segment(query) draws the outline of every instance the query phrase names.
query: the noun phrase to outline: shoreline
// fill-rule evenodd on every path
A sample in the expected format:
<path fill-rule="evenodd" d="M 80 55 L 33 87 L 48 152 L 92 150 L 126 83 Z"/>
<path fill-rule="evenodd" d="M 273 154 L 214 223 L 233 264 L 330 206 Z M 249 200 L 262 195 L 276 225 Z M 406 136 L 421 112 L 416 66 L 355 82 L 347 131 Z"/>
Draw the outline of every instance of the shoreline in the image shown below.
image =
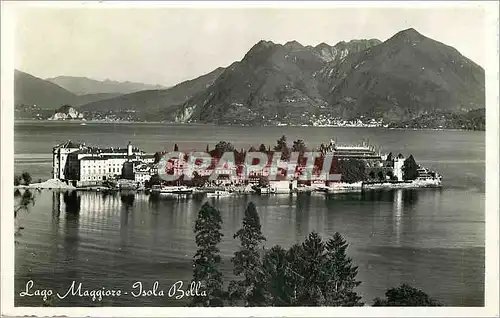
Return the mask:
<path fill-rule="evenodd" d="M 86 120 L 77 119 L 69 120 L 51 120 L 45 119 L 41 120 L 35 119 L 14 119 L 14 125 L 18 124 L 38 122 L 43 123 L 66 123 L 83 124 L 81 123 L 90 124 L 136 124 L 145 125 L 152 124 L 159 125 L 192 126 L 202 126 L 225 127 L 275 127 L 304 128 L 365 128 L 395 130 L 420 131 L 453 131 L 476 132 L 485 132 L 485 130 L 473 130 L 450 128 L 412 128 L 396 127 L 374 126 L 350 126 L 328 125 L 255 125 L 233 124 L 218 125 L 211 123 L 183 123 L 159 121 L 126 121 Z"/>
<path fill-rule="evenodd" d="M 415 180 L 411 182 L 399 182 L 395 183 L 385 182 L 375 182 L 363 183 L 358 185 L 348 184 L 343 187 L 315 187 L 309 186 L 299 187 L 290 191 L 280 191 L 276 192 L 268 191 L 264 192 L 253 190 L 249 191 L 245 186 L 231 186 L 224 187 L 218 186 L 190 187 L 194 191 L 188 195 L 203 194 L 212 193 L 216 191 L 228 191 L 230 195 L 241 194 L 276 195 L 290 195 L 308 193 L 331 194 L 361 193 L 365 191 L 380 190 L 417 189 L 432 188 L 441 189 L 443 184 L 435 182 L 424 182 L 420 180 Z M 28 190 L 34 189 L 38 190 L 63 191 L 100 192 L 130 192 L 152 194 L 151 189 L 141 188 L 135 188 L 131 189 L 123 188 L 110 188 L 102 186 L 78 187 L 66 185 L 62 182 L 58 185 L 45 185 L 39 183 L 35 184 L 14 186 L 15 190 L 23 189 Z M 187 194 L 179 194 L 173 193 L 167 195 L 178 196 L 184 196 Z"/>

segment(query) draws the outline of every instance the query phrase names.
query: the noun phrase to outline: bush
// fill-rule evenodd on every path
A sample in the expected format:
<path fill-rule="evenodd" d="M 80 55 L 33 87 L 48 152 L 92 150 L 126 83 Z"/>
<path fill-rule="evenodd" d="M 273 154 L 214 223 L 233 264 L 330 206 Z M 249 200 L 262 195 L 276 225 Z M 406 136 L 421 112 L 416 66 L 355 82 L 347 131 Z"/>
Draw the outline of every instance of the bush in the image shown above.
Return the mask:
<path fill-rule="evenodd" d="M 31 183 L 32 179 L 31 175 L 27 172 L 23 172 L 21 177 L 22 177 L 23 180 L 25 185 L 29 185 Z"/>
<path fill-rule="evenodd" d="M 405 306 L 413 307 L 420 306 L 443 306 L 440 302 L 432 298 L 424 292 L 418 289 L 413 287 L 406 283 L 405 283 L 400 286 L 396 288 L 391 288 L 387 290 L 385 294 L 386 298 L 385 299 L 375 298 L 373 306 L 398 306 L 396 307 Z"/>
<path fill-rule="evenodd" d="M 22 180 L 21 176 L 17 175 L 15 175 L 14 178 L 14 186 L 19 186 L 21 184 L 21 180 Z"/>

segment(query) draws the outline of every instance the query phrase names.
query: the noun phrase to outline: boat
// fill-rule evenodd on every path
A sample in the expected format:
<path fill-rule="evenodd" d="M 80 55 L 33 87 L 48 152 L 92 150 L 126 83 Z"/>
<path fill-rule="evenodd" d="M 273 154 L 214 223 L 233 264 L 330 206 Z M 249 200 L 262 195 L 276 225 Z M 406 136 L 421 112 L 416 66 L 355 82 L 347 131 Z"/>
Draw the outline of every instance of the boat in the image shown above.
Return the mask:
<path fill-rule="evenodd" d="M 191 194 L 193 193 L 193 189 L 186 186 L 153 186 L 151 190 L 152 193 L 156 193 L 164 195 L 180 195 Z"/>
<path fill-rule="evenodd" d="M 438 188 L 442 187 L 442 182 L 440 177 L 434 177 L 432 178 L 418 178 L 415 180 L 393 181 L 379 182 L 367 182 L 363 183 L 363 190 L 371 189 L 369 190 L 378 189 L 393 189 L 416 188 Z"/>
<path fill-rule="evenodd" d="M 86 123 L 82 123 L 79 125 L 83 126 L 86 126 Z"/>
<path fill-rule="evenodd" d="M 361 192 L 362 190 L 363 184 L 362 182 L 350 183 L 346 183 L 342 182 L 340 183 L 333 183 L 329 186 L 320 185 L 315 187 L 315 191 L 327 193 L 344 193 L 357 192 Z"/>
<path fill-rule="evenodd" d="M 276 193 L 276 189 L 272 188 L 268 186 L 264 186 L 266 187 L 257 187 L 256 189 L 257 193 L 262 194 L 272 194 Z"/>
<path fill-rule="evenodd" d="M 232 193 L 228 191 L 218 190 L 214 192 L 207 193 L 207 197 L 215 197 L 217 198 L 222 197 L 226 197 L 232 195 Z"/>

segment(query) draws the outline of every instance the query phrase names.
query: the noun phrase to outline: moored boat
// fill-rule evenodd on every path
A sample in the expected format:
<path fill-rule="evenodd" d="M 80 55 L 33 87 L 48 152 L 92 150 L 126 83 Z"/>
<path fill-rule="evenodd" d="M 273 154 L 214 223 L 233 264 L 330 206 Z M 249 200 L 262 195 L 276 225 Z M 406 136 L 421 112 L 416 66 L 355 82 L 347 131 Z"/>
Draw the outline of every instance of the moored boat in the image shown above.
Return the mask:
<path fill-rule="evenodd" d="M 164 195 L 180 195 L 191 194 L 193 193 L 193 189 L 186 186 L 153 186 L 151 190 L 152 193 L 156 193 Z"/>
<path fill-rule="evenodd" d="M 211 192 L 207 193 L 207 197 L 213 197 L 217 198 L 231 196 L 232 194 L 232 193 L 228 191 L 218 190 L 214 192 Z"/>
<path fill-rule="evenodd" d="M 332 184 L 328 186 L 320 185 L 322 186 L 317 186 L 315 187 L 315 191 L 317 191 L 327 193 L 343 193 L 356 192 L 360 192 L 362 189 L 362 182 L 350 183 L 338 182 L 340 183 L 332 183 Z"/>

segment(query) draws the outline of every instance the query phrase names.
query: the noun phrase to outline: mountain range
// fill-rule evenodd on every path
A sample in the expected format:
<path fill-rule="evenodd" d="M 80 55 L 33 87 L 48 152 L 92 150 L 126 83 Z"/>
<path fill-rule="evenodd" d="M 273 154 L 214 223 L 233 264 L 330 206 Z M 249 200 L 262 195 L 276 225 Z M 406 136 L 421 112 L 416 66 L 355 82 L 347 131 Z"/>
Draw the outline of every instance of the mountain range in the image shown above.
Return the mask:
<path fill-rule="evenodd" d="M 322 70 L 322 80 L 328 90 L 323 91 L 323 95 L 330 106 L 334 115 L 366 115 L 374 117 L 387 117 L 391 119 L 410 119 L 428 112 L 446 110 L 467 110 L 484 107 L 485 103 L 485 85 L 484 70 L 477 64 L 460 54 L 456 49 L 426 37 L 411 28 L 398 33 L 383 43 L 366 50 L 348 56 L 340 63 L 329 65 Z"/>
<path fill-rule="evenodd" d="M 347 43 L 341 42 L 332 47 L 324 43 L 314 47 L 302 45 L 294 40 L 283 45 L 274 43 L 270 41 L 261 41 L 252 47 L 242 60 L 234 63 L 226 69 L 212 85 L 186 102 L 177 113 L 176 122 L 195 121 L 221 123 L 249 123 L 258 124 L 271 119 L 279 119 L 286 122 L 297 122 L 319 109 L 329 107 L 321 91 L 321 78 L 316 76 L 326 65 L 339 63 L 347 56 L 379 44 L 379 40 L 355 40 Z"/>
<path fill-rule="evenodd" d="M 332 46 L 322 43 L 316 46 L 305 46 L 295 41 L 279 44 L 263 40 L 254 45 L 241 60 L 170 88 L 146 90 L 113 96 L 102 96 L 109 86 L 82 89 L 84 85 L 71 88 L 71 92 L 51 82 L 39 83 L 28 77 L 16 75 L 16 103 L 21 100 L 43 105 L 49 104 L 56 108 L 64 104 L 79 106 L 80 112 L 116 112 L 127 110 L 148 114 L 157 120 L 184 122 L 200 122 L 222 124 L 309 124 L 317 118 L 375 118 L 387 121 L 405 121 L 434 112 L 461 112 L 485 107 L 485 86 L 484 69 L 461 54 L 454 48 L 429 38 L 411 28 L 399 32 L 384 42 L 375 39 L 340 42 Z M 96 94 L 77 95 L 84 92 L 100 92 Z"/>
<path fill-rule="evenodd" d="M 94 101 L 118 96 L 120 94 L 114 93 L 105 93 L 81 95 L 75 94 L 53 83 L 34 76 L 19 70 L 15 70 L 14 77 L 14 101 L 16 106 L 25 105 L 36 105 L 40 108 L 45 109 L 56 109 L 66 104 L 77 106 L 86 104 Z"/>
<path fill-rule="evenodd" d="M 218 76 L 223 72 L 224 68 L 217 68 L 211 72 L 195 79 L 183 82 L 168 89 L 154 90 L 147 90 L 123 95 L 113 98 L 99 100 L 80 107 L 80 111 L 88 111 L 92 112 L 99 111 L 105 111 L 138 110 L 144 112 L 167 112 L 173 107 L 180 106 L 197 93 L 204 90 L 211 85 Z"/>
<path fill-rule="evenodd" d="M 337 44 L 330 49 L 324 44 L 320 47 L 321 52 L 335 51 L 334 58 L 326 59 L 317 54 L 319 46 L 312 48 L 293 41 L 283 45 L 262 41 L 256 44 L 241 61 L 233 64 L 205 91 L 186 102 L 178 112 L 177 121 L 194 121 L 224 123 L 259 122 L 273 120 L 279 123 L 307 123 L 304 118 L 313 118 L 320 115 L 345 119 L 359 117 L 382 118 L 386 120 L 407 120 L 433 111 L 461 111 L 485 107 L 484 70 L 477 64 L 460 54 L 456 49 L 424 36 L 413 29 L 400 31 L 385 42 L 373 40 L 360 40 Z M 332 50 L 341 45 L 345 47 L 341 52 Z"/>
<path fill-rule="evenodd" d="M 47 78 L 46 80 L 55 84 L 73 93 L 78 95 L 99 94 L 103 93 L 126 94 L 144 90 L 165 89 L 166 87 L 159 85 L 153 85 L 141 83 L 129 82 L 120 82 L 107 79 L 108 80 L 100 81 L 84 77 L 62 76 L 58 76 L 53 78 Z"/>

